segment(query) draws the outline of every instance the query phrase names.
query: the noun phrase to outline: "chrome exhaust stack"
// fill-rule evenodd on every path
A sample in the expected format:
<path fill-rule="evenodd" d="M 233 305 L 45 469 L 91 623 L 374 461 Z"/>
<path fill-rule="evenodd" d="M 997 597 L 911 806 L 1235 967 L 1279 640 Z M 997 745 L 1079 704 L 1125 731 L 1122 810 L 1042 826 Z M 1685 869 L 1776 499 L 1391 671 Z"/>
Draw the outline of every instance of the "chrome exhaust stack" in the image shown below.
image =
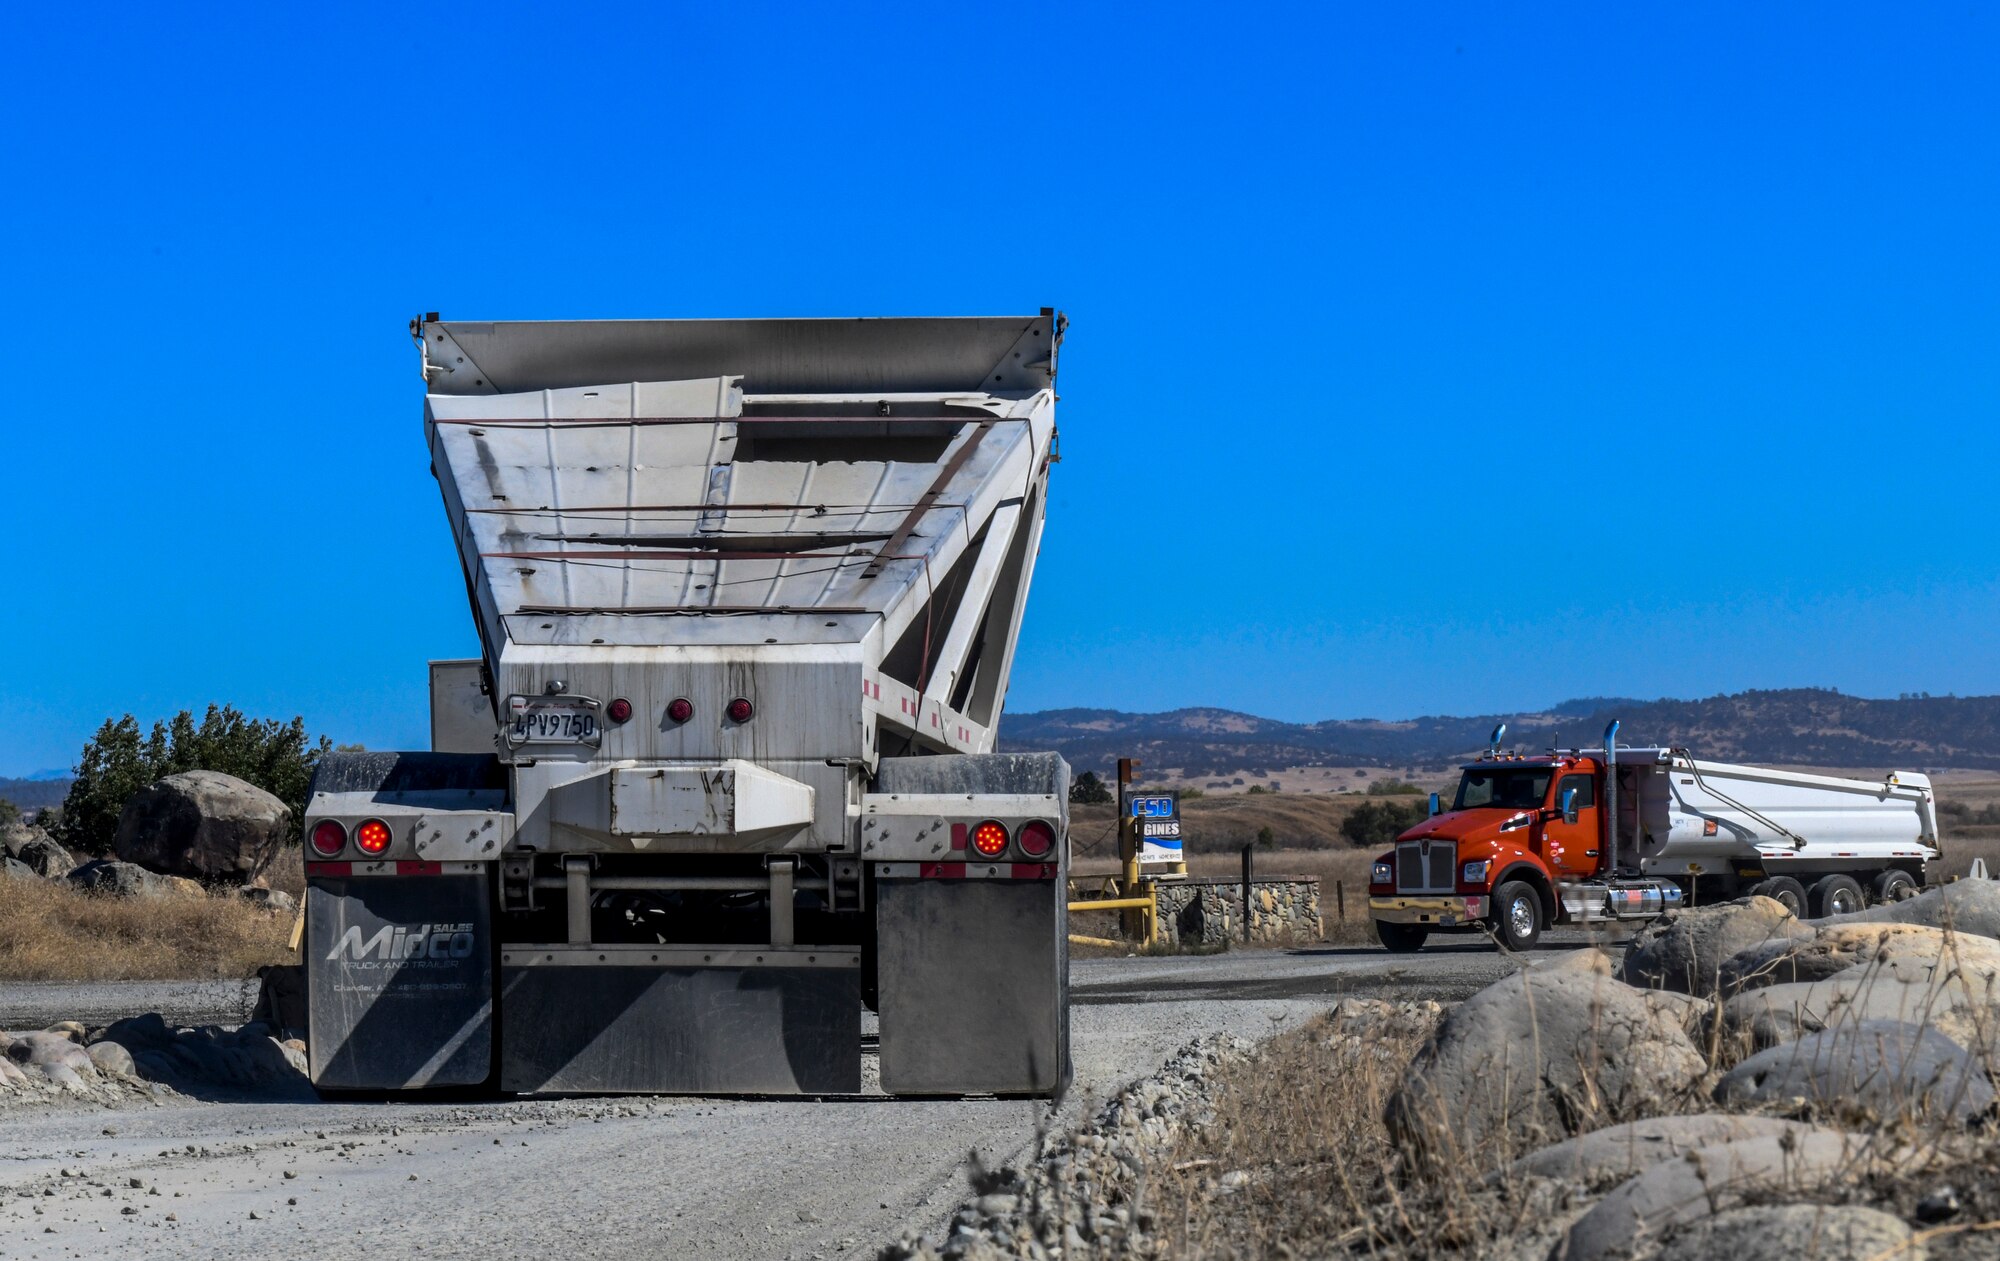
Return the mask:
<path fill-rule="evenodd" d="M 1605 775 L 1604 807 L 1606 812 L 1607 854 L 1606 873 L 1609 880 L 1617 879 L 1619 854 L 1617 833 L 1618 809 L 1616 737 L 1620 724 L 1619 720 L 1613 719 L 1604 731 Z"/>

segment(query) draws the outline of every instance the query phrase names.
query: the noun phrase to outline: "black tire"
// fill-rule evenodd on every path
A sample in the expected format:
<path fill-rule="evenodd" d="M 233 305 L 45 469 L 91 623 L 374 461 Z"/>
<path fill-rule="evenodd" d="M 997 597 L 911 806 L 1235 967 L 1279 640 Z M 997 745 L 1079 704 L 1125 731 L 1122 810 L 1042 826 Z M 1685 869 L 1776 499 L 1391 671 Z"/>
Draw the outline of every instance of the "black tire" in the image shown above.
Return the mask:
<path fill-rule="evenodd" d="M 1544 911 L 1539 893 L 1530 884 L 1520 881 L 1508 881 L 1495 890 L 1491 924 L 1497 940 L 1507 949 L 1519 952 L 1531 949 L 1538 941 L 1543 928 Z"/>
<path fill-rule="evenodd" d="M 1866 907 L 1866 897 L 1859 882 L 1846 875 L 1832 874 L 1824 877 L 1815 884 L 1810 894 L 1810 903 L 1814 918 L 1856 913 Z"/>
<path fill-rule="evenodd" d="M 1779 876 L 1765 879 L 1752 887 L 1749 891 L 1751 895 L 1767 896 L 1782 903 L 1799 919 L 1806 918 L 1809 902 L 1805 888 L 1799 881 L 1790 877 Z"/>
<path fill-rule="evenodd" d="M 1423 926 L 1388 922 L 1377 920 L 1374 925 L 1378 939 L 1385 948 L 1393 953 L 1413 953 L 1420 950 L 1428 937 L 1429 930 Z"/>
<path fill-rule="evenodd" d="M 1905 900 L 1916 895 L 1918 891 L 1917 881 L 1908 872 L 1897 869 L 1888 869 L 1878 874 L 1872 882 L 1871 892 L 1878 903 L 1892 903 Z"/>

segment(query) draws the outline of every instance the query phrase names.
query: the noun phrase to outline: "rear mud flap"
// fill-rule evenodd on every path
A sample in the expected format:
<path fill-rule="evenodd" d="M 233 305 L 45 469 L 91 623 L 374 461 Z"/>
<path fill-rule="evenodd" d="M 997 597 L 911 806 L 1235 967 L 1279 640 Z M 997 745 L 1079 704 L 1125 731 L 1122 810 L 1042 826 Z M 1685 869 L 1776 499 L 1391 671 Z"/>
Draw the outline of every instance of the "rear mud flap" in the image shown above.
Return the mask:
<path fill-rule="evenodd" d="M 501 965 L 502 1090 L 563 1093 L 848 1094 L 861 1088 L 860 967 L 676 967 L 635 962 L 599 962 L 613 951 L 631 952 L 631 947 L 536 947 L 533 966 Z"/>
<path fill-rule="evenodd" d="M 1070 1081 L 1065 883 L 1058 880 L 947 879 L 883 879 L 877 882 L 878 1001 L 882 1089 L 891 1094 L 1060 1094 Z"/>
<path fill-rule="evenodd" d="M 493 979 L 489 876 L 477 875 L 309 878 L 306 896 L 310 1069 L 315 1086 L 335 1090 L 388 1090 L 481 1085 L 491 1079 L 493 1055 Z"/>

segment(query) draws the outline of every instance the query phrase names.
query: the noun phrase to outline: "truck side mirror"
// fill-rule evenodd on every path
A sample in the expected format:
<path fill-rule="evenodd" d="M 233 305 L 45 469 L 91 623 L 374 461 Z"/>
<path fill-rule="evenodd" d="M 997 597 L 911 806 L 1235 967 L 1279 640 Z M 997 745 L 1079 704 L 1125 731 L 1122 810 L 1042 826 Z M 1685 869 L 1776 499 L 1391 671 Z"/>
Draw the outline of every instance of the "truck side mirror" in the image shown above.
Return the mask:
<path fill-rule="evenodd" d="M 1436 792 L 1432 792 L 1429 796 L 1429 813 L 1431 817 L 1435 817 L 1442 813 L 1440 794 Z"/>
<path fill-rule="evenodd" d="M 1576 801 L 1578 793 L 1576 788 L 1569 788 L 1562 791 L 1560 797 L 1561 812 L 1564 822 L 1572 825 L 1578 823 L 1579 813 Z"/>

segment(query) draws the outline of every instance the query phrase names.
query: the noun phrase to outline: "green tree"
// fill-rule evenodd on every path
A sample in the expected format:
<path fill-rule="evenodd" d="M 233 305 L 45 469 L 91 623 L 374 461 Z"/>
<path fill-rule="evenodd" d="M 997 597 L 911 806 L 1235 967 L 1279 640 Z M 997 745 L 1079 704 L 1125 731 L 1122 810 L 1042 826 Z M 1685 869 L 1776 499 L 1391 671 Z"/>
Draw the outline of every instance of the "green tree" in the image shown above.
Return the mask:
<path fill-rule="evenodd" d="M 1364 847 L 1378 847 L 1390 844 L 1404 831 L 1425 819 L 1428 811 L 1422 806 L 1414 803 L 1407 806 L 1394 802 L 1368 802 L 1360 805 L 1340 823 L 1340 834 L 1352 844 Z"/>
<path fill-rule="evenodd" d="M 1259 829 L 1256 835 L 1256 843 L 1265 848 L 1272 848 L 1275 843 L 1275 835 L 1272 828 L 1267 825 Z"/>
<path fill-rule="evenodd" d="M 320 757 L 332 747 L 326 738 L 311 739 L 298 716 L 288 722 L 250 718 L 232 706 L 210 705 L 199 724 L 188 710 L 155 725 L 143 738 L 137 721 L 131 714 L 105 722 L 84 748 L 56 824 L 57 839 L 68 848 L 93 854 L 110 850 L 119 817 L 131 795 L 166 775 L 197 769 L 226 773 L 274 794 L 293 811 L 289 841 L 298 842 L 307 786 Z"/>
<path fill-rule="evenodd" d="M 9 799 L 0 798 L 0 829 L 10 828 L 21 820 L 21 813 L 17 805 Z"/>
<path fill-rule="evenodd" d="M 1095 772 L 1086 770 L 1075 777 L 1070 786 L 1069 799 L 1072 804 L 1107 804 L 1112 802 L 1113 798 L 1109 789 Z"/>

